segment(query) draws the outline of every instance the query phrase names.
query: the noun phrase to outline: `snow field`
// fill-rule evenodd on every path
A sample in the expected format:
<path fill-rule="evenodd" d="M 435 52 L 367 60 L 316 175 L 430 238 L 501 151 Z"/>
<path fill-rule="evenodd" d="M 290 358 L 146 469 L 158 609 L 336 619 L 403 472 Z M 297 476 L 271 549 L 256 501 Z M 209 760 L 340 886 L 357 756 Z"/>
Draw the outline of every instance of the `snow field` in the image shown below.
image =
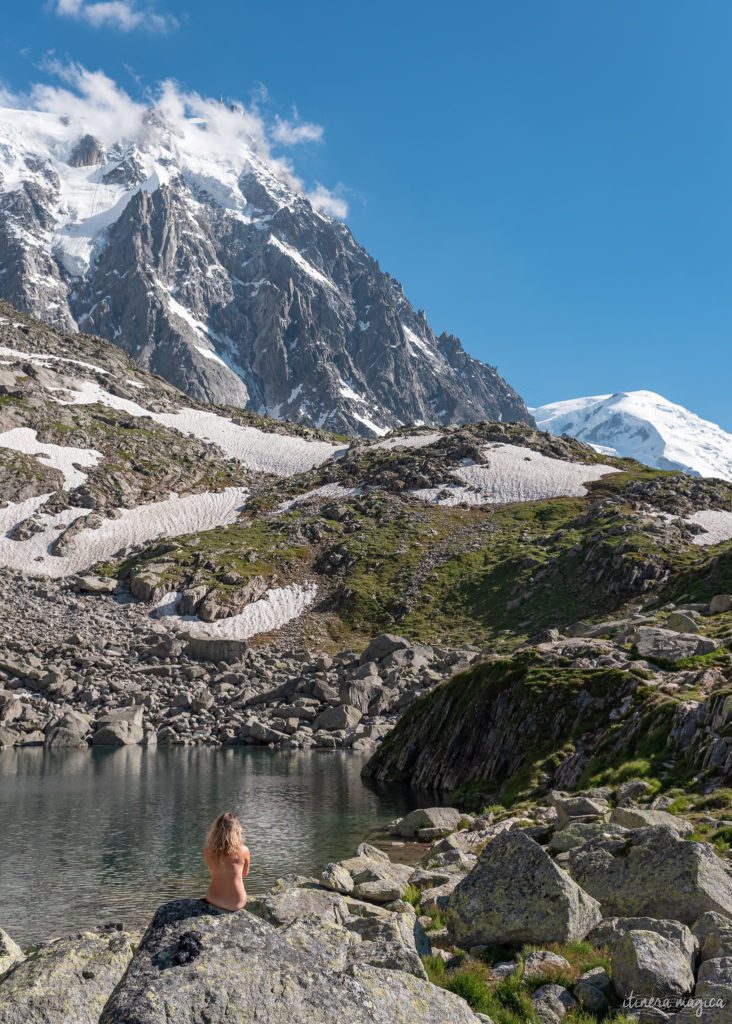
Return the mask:
<path fill-rule="evenodd" d="M 287 511 L 297 505 L 310 500 L 320 498 L 344 499 L 357 496 L 362 493 L 361 488 L 354 487 L 348 488 L 336 483 L 329 483 L 307 492 L 299 495 L 280 504 L 276 510 L 276 514 Z"/>
<path fill-rule="evenodd" d="M 707 532 L 694 536 L 693 543 L 699 546 L 709 546 L 721 543 L 728 540 L 732 540 L 732 511 L 718 510 L 701 510 L 685 520 L 688 523 L 701 526 Z"/>
<path fill-rule="evenodd" d="M 104 455 L 95 449 L 82 449 L 38 442 L 36 430 L 24 427 L 18 427 L 0 434 L 0 447 L 38 457 L 45 464 L 63 472 L 66 490 L 70 490 L 83 484 L 88 477 L 78 466 L 94 467 Z"/>
<path fill-rule="evenodd" d="M 60 557 L 49 554 L 50 546 L 66 526 L 88 513 L 88 509 L 67 509 L 56 515 L 38 514 L 44 529 L 26 541 L 14 541 L 6 535 L 20 522 L 36 513 L 50 495 L 35 497 L 0 509 L 0 565 L 32 575 L 58 578 L 83 572 L 99 561 L 108 558 L 123 548 L 155 540 L 166 539 L 215 528 L 235 522 L 248 494 L 245 488 L 229 488 L 224 491 L 179 497 L 175 494 L 163 501 L 120 511 L 120 518 L 107 520 L 96 530 L 84 529 L 73 540 L 68 554 Z"/>
<path fill-rule="evenodd" d="M 314 601 L 317 594 L 317 587 L 313 584 L 302 585 L 294 584 L 286 587 L 270 589 L 261 600 L 253 602 L 237 615 L 210 623 L 203 623 L 197 620 L 195 625 L 189 630 L 190 637 L 201 638 L 221 638 L 245 640 L 257 634 L 278 629 L 300 616 Z M 181 624 L 187 620 L 180 618 Z"/>
<path fill-rule="evenodd" d="M 447 506 L 456 505 L 463 502 L 475 505 L 502 504 L 541 500 L 556 497 L 580 497 L 587 493 L 583 484 L 617 471 L 611 466 L 578 464 L 548 457 L 526 448 L 507 444 L 485 445 L 484 451 L 488 459 L 488 465 L 467 464 L 454 471 L 454 475 L 463 481 L 463 485 L 420 489 L 410 492 L 423 500 Z"/>
<path fill-rule="evenodd" d="M 311 469 L 344 449 L 328 442 L 311 441 L 295 436 L 264 432 L 254 427 L 238 425 L 214 412 L 185 408 L 176 413 L 154 413 L 133 401 L 113 395 L 94 382 L 84 381 L 74 386 L 70 399 L 55 399 L 61 404 L 102 404 L 140 418 L 146 417 L 162 425 L 214 444 L 226 455 L 239 461 L 249 469 L 286 477 Z"/>

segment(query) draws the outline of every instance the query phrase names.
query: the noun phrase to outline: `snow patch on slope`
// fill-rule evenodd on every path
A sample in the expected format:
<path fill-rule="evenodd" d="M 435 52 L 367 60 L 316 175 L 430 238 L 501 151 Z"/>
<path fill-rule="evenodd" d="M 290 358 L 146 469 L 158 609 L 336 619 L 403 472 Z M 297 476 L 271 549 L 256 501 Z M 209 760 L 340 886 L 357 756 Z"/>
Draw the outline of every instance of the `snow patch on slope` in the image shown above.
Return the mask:
<path fill-rule="evenodd" d="M 412 494 L 423 500 L 446 506 L 456 505 L 465 502 L 472 505 L 505 504 L 541 500 L 557 497 L 580 497 L 587 493 L 583 484 L 617 471 L 611 466 L 578 464 L 552 458 L 523 447 L 506 444 L 484 445 L 484 451 L 488 459 L 488 465 L 466 464 L 452 472 L 464 484 L 414 490 Z"/>
<path fill-rule="evenodd" d="M 684 520 L 688 523 L 700 526 L 704 529 L 705 533 L 696 535 L 693 539 L 694 544 L 700 546 L 710 546 L 732 540 L 732 511 L 718 510 L 701 510 Z"/>
<path fill-rule="evenodd" d="M 620 456 L 632 457 L 645 464 L 659 468 L 684 471 L 693 475 L 719 477 L 732 481 L 732 436 L 716 425 L 650 391 L 633 391 L 562 401 L 530 409 L 540 429 L 559 435 L 564 433 L 590 444 L 599 450 L 610 448 Z"/>
<path fill-rule="evenodd" d="M 239 614 L 210 623 L 197 623 L 190 631 L 189 635 L 193 638 L 221 638 L 245 640 L 257 634 L 271 631 L 280 628 L 301 615 L 314 601 L 317 594 L 317 587 L 313 584 L 304 585 L 294 584 L 286 587 L 270 589 L 263 598 L 250 604 Z M 181 623 L 187 620 L 180 618 Z"/>
<path fill-rule="evenodd" d="M 73 539 L 68 555 L 56 556 L 50 554 L 50 546 L 65 527 L 87 513 L 87 509 L 71 508 L 54 515 L 37 512 L 51 495 L 47 494 L 9 505 L 0 511 L 0 565 L 32 575 L 58 578 L 82 572 L 126 547 L 207 530 L 235 522 L 249 492 L 242 488 L 229 488 L 224 491 L 179 497 L 175 494 L 163 501 L 119 511 L 119 518 L 106 520 L 98 529 L 84 529 Z M 27 541 L 15 541 L 6 536 L 17 524 L 30 516 L 35 516 L 45 528 Z"/>
<path fill-rule="evenodd" d="M 95 467 L 103 456 L 98 450 L 47 444 L 38 441 L 36 430 L 24 427 L 18 427 L 0 434 L 0 448 L 12 450 L 38 457 L 45 464 L 64 473 L 65 488 L 70 490 L 83 484 L 88 477 L 78 466 Z"/>

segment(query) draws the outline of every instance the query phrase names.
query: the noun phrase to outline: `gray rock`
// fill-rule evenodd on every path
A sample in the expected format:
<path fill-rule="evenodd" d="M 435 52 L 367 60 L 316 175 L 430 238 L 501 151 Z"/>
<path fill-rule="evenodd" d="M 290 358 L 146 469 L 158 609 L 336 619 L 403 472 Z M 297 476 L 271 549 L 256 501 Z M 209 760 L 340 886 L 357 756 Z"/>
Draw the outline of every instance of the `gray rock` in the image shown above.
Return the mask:
<path fill-rule="evenodd" d="M 120 708 L 109 712 L 97 721 L 97 728 L 92 737 L 92 745 L 118 745 L 137 744 L 141 742 L 144 736 L 143 721 L 143 707 L 135 704 L 135 706 Z"/>
<path fill-rule="evenodd" d="M 344 894 L 348 894 L 352 892 L 354 885 L 353 879 L 349 871 L 340 864 L 336 863 L 328 863 L 321 875 L 321 884 L 330 890 Z"/>
<path fill-rule="evenodd" d="M 523 963 L 523 980 L 527 981 L 539 978 L 553 978 L 559 973 L 571 971 L 571 966 L 565 958 L 551 951 L 545 950 L 539 950 L 531 953 L 526 956 Z"/>
<path fill-rule="evenodd" d="M 481 944 L 515 942 L 541 943 L 564 942 L 583 938 L 600 919 L 600 905 L 560 869 L 540 846 L 521 832 L 504 832 L 487 844 L 470 874 L 457 885 L 450 897 L 447 909 L 447 926 L 455 944 L 464 949 Z"/>
<path fill-rule="evenodd" d="M 543 1024 L 560 1024 L 568 1012 L 577 1006 L 577 1002 L 573 995 L 563 986 L 555 984 L 545 984 L 536 989 L 532 994 L 531 999 L 536 1015 Z"/>
<path fill-rule="evenodd" d="M 593 839 L 600 838 L 618 838 L 623 836 L 628 830 L 619 825 L 606 822 L 595 822 L 571 821 L 562 829 L 554 833 L 549 843 L 549 848 L 554 852 L 565 852 L 582 845 Z"/>
<path fill-rule="evenodd" d="M 573 987 L 573 994 L 583 1008 L 599 1016 L 606 1013 L 608 1006 L 608 999 L 613 989 L 612 980 L 603 967 L 597 967 L 583 973 Z"/>
<path fill-rule="evenodd" d="M 652 786 L 645 780 L 637 778 L 627 780 L 619 785 L 616 792 L 616 799 L 619 804 L 628 798 L 634 800 L 652 791 Z"/>
<path fill-rule="evenodd" d="M 582 818 L 586 820 L 590 818 L 602 818 L 608 810 L 607 804 L 582 796 L 578 796 L 559 801 L 556 805 L 558 816 L 557 822 L 560 828 L 565 825 L 573 818 Z"/>
<path fill-rule="evenodd" d="M 4 974 L 17 962 L 22 959 L 23 955 L 21 948 L 11 937 L 7 932 L 0 928 L 0 978 Z"/>
<path fill-rule="evenodd" d="M 709 909 L 732 917 L 732 879 L 709 845 L 680 839 L 676 831 L 666 826 L 655 826 L 632 831 L 620 841 L 595 840 L 569 852 L 569 865 L 572 876 L 583 889 L 600 901 L 605 916 L 629 917 L 642 915 L 676 920 L 691 925 Z"/>
<path fill-rule="evenodd" d="M 40 947 L 25 959 L 18 962 L 0 981 L 0 1024 L 96 1024 L 108 998 L 121 978 L 132 956 L 130 938 L 125 932 L 99 933 L 86 932 L 56 940 Z"/>
<path fill-rule="evenodd" d="M 617 807 L 612 812 L 610 822 L 622 826 L 628 829 L 636 829 L 648 826 L 663 825 L 671 827 L 682 837 L 689 835 L 694 831 L 694 827 L 690 822 L 662 810 L 657 810 L 646 808 Z"/>
<path fill-rule="evenodd" d="M 728 594 L 720 594 L 713 597 L 710 602 L 709 607 L 710 614 L 721 614 L 726 612 L 732 610 L 732 595 Z"/>
<path fill-rule="evenodd" d="M 708 912 L 700 917 L 695 923 L 692 929 L 692 933 L 699 945 L 700 955 L 700 960 L 714 959 L 722 957 L 732 957 L 732 920 L 718 913 Z"/>
<path fill-rule="evenodd" d="M 694 976 L 686 956 L 675 943 L 653 931 L 637 929 L 627 932 L 616 945 L 612 953 L 612 976 L 614 985 L 619 997 L 623 999 L 634 995 L 642 998 L 657 997 L 661 999 L 688 995 L 694 989 Z"/>
<path fill-rule="evenodd" d="M 87 738 L 91 732 L 91 727 L 87 717 L 76 711 L 68 711 L 46 729 L 44 743 L 48 748 L 65 747 L 87 747 Z"/>
<path fill-rule="evenodd" d="M 358 709 L 345 705 L 339 705 L 334 707 L 328 707 L 317 716 L 313 723 L 314 731 L 324 730 L 331 731 L 346 729 L 353 727 L 361 720 L 362 714 Z"/>
<path fill-rule="evenodd" d="M 635 642 L 639 655 L 644 658 L 659 659 L 664 661 L 675 662 L 684 658 L 709 653 L 717 648 L 717 642 L 706 638 L 701 638 L 695 634 L 678 633 L 673 630 L 642 626 L 635 632 Z"/>
<path fill-rule="evenodd" d="M 603 920 L 587 935 L 588 940 L 596 945 L 612 950 L 627 933 L 632 930 L 653 931 L 672 942 L 683 952 L 691 969 L 695 967 L 699 945 L 697 938 L 687 926 L 675 920 L 646 917 L 636 917 L 620 918 L 616 917 Z"/>
<path fill-rule="evenodd" d="M 461 812 L 455 808 L 447 807 L 431 807 L 417 809 L 411 812 L 394 824 L 390 829 L 390 834 L 406 838 L 414 838 L 422 828 L 438 828 L 444 831 L 452 831 L 457 828 L 462 817 Z"/>
<path fill-rule="evenodd" d="M 342 973 L 325 967 L 322 960 L 302 949 L 302 938 L 293 927 L 293 943 L 271 925 L 244 911 L 231 914 L 213 911 L 203 900 L 167 903 L 157 911 L 125 975 L 108 1002 L 98 1024 L 196 1024 L 205 1019 L 208 1024 L 234 1024 L 254 1018 L 261 1024 L 344 1024 L 413 1024 L 417 1020 L 426 1024 L 475 1024 L 475 1018 L 464 1001 L 402 971 L 355 964 Z"/>
<path fill-rule="evenodd" d="M 675 611 L 670 614 L 665 623 L 666 628 L 681 633 L 687 633 L 691 634 L 699 632 L 699 622 L 691 616 L 684 613 Z"/>
<path fill-rule="evenodd" d="M 247 641 L 218 638 L 203 637 L 190 634 L 184 653 L 191 659 L 216 663 L 223 661 L 232 664 L 241 660 L 249 648 Z"/>

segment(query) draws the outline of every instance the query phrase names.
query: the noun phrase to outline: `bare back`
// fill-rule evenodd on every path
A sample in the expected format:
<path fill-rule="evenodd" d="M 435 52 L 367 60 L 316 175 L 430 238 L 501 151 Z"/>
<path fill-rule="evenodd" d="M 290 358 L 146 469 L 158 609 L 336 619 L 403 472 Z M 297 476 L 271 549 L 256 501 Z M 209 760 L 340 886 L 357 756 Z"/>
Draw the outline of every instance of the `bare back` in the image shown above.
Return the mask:
<path fill-rule="evenodd" d="M 243 845 L 235 856 L 220 860 L 214 860 L 205 849 L 204 857 L 211 876 L 211 881 L 206 893 L 206 900 L 213 905 L 226 910 L 232 911 L 241 909 L 246 905 L 247 897 L 243 880 L 249 872 L 250 860 L 250 854 L 248 848 Z"/>

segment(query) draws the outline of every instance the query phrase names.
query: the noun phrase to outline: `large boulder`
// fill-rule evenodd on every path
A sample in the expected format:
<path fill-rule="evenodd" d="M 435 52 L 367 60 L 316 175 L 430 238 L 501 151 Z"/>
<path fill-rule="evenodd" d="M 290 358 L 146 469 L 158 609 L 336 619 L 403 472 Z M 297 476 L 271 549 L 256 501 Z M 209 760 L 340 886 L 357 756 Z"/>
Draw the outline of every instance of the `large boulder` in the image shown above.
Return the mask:
<path fill-rule="evenodd" d="M 302 933 L 291 941 L 270 924 L 244 911 L 229 913 L 215 911 L 203 900 L 182 900 L 159 907 L 125 975 L 110 998 L 98 1024 L 182 1024 L 240 1024 L 251 1019 L 263 1024 L 378 1024 L 477 1024 L 475 1016 L 463 1000 L 403 971 L 356 964 L 341 972 L 328 968 L 322 959 L 302 948 Z"/>
<path fill-rule="evenodd" d="M 242 660 L 249 647 L 248 641 L 223 638 L 217 638 L 191 633 L 188 637 L 188 642 L 184 652 L 189 658 L 216 663 L 222 661 L 232 665 Z"/>
<path fill-rule="evenodd" d="M 610 822 L 628 829 L 634 829 L 657 825 L 666 825 L 674 829 L 679 835 L 684 836 L 690 835 L 694 831 L 694 827 L 690 822 L 662 810 L 636 807 L 617 807 L 612 812 Z"/>
<path fill-rule="evenodd" d="M 83 933 L 55 940 L 31 952 L 29 956 L 16 964 L 0 981 L 0 1024 L 96 1024 L 107 1000 L 122 976 L 132 956 L 130 938 L 125 932 Z"/>
<path fill-rule="evenodd" d="M 87 739 L 91 731 L 91 727 L 87 717 L 77 711 L 69 710 L 46 729 L 45 734 L 44 745 L 50 748 L 81 747 L 87 747 Z"/>
<path fill-rule="evenodd" d="M 619 825 L 601 821 L 571 821 L 566 826 L 552 835 L 549 845 L 550 850 L 554 852 L 565 852 L 582 845 L 593 839 L 600 838 L 604 839 L 621 837 L 628 830 Z"/>
<path fill-rule="evenodd" d="M 573 881 L 538 844 L 520 831 L 502 833 L 487 844 L 470 874 L 457 885 L 449 899 L 446 916 L 449 933 L 457 946 L 465 949 L 489 943 L 538 943 L 565 942 L 583 938 L 600 919 L 600 905 Z"/>
<path fill-rule="evenodd" d="M 96 746 L 101 745 L 127 745 L 140 743 L 144 737 L 143 722 L 143 708 L 140 704 L 113 710 L 100 718 L 97 722 L 97 728 L 92 737 L 92 744 Z"/>
<path fill-rule="evenodd" d="M 732 879 L 709 844 L 682 840 L 674 829 L 667 826 L 657 826 L 634 830 L 619 840 L 595 840 L 569 852 L 569 867 L 571 875 L 579 885 L 601 903 L 603 915 L 624 917 L 645 916 L 672 919 L 691 925 L 704 913 L 711 910 L 732 917 Z"/>
<path fill-rule="evenodd" d="M 325 730 L 330 731 L 348 729 L 358 724 L 362 717 L 362 713 L 356 708 L 343 704 L 332 707 L 328 707 L 315 718 L 313 725 L 313 731 Z"/>
<path fill-rule="evenodd" d="M 360 664 L 363 665 L 369 662 L 379 662 L 388 655 L 399 650 L 407 650 L 412 649 L 415 645 L 407 639 L 393 634 L 385 633 L 373 639 L 360 656 Z"/>
<path fill-rule="evenodd" d="M 23 955 L 21 948 L 11 937 L 7 932 L 0 928 L 0 977 L 5 973 L 17 962 L 22 959 Z"/>
<path fill-rule="evenodd" d="M 699 969 L 693 998 L 672 1019 L 674 1024 L 712 1024 L 729 1024 L 732 1005 L 732 957 L 722 957 L 704 961 Z"/>
<path fill-rule="evenodd" d="M 687 995 L 694 989 L 694 975 L 684 951 L 677 944 L 655 931 L 638 929 L 628 931 L 616 945 L 612 953 L 611 972 L 617 994 L 622 999 L 633 996 L 644 998 L 655 997 L 663 999 Z"/>
<path fill-rule="evenodd" d="M 587 939 L 593 944 L 613 950 L 628 932 L 635 930 L 653 931 L 670 941 L 683 952 L 692 970 L 695 966 L 700 943 L 690 929 L 679 921 L 646 917 L 620 918 L 605 918 L 588 934 Z"/>
<path fill-rule="evenodd" d="M 410 812 L 403 818 L 394 823 L 390 828 L 390 834 L 405 838 L 415 838 L 420 830 L 427 828 L 436 829 L 449 833 L 457 828 L 462 818 L 461 812 L 454 807 L 431 807 L 417 809 Z"/>
<path fill-rule="evenodd" d="M 687 657 L 710 653 L 715 650 L 718 645 L 716 641 L 693 634 L 682 633 L 669 629 L 641 626 L 635 632 L 635 642 L 638 653 L 642 658 L 671 662 L 675 662 Z"/>
<path fill-rule="evenodd" d="M 714 959 L 722 957 L 732 957 L 732 920 L 717 913 L 707 911 L 694 925 L 692 929 L 693 936 L 698 943 L 700 960 Z"/>

